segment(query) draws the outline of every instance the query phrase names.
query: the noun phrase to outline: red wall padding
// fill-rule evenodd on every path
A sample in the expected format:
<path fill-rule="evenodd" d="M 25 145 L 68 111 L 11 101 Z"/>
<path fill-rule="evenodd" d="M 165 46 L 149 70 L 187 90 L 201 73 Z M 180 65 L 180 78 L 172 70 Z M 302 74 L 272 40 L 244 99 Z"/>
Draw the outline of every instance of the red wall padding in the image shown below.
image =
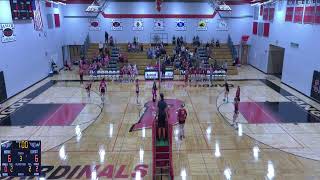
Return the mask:
<path fill-rule="evenodd" d="M 257 35 L 258 26 L 258 22 L 253 22 L 253 29 L 252 33 L 255 35 Z"/>
<path fill-rule="evenodd" d="M 60 19 L 59 14 L 54 14 L 54 17 L 55 27 L 60 27 Z"/>
<path fill-rule="evenodd" d="M 264 27 L 263 34 L 264 37 L 269 37 L 269 35 L 270 23 L 264 23 Z"/>

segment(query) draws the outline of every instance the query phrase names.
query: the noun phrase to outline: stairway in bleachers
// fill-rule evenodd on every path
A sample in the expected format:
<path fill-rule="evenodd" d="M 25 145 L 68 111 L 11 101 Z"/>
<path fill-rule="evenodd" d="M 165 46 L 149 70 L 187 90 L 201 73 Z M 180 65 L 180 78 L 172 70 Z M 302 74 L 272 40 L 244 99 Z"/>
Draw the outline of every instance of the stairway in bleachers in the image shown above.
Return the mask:
<path fill-rule="evenodd" d="M 216 61 L 217 59 L 218 65 L 223 65 L 224 61 L 227 61 L 228 65 L 228 75 L 236 75 L 238 74 L 238 70 L 237 70 L 236 66 L 233 66 L 233 61 L 231 51 L 227 44 L 220 44 L 220 46 L 219 48 L 215 47 L 213 49 L 210 56 L 213 57 L 213 60 L 209 60 L 209 64 L 213 64 L 215 59 Z"/>

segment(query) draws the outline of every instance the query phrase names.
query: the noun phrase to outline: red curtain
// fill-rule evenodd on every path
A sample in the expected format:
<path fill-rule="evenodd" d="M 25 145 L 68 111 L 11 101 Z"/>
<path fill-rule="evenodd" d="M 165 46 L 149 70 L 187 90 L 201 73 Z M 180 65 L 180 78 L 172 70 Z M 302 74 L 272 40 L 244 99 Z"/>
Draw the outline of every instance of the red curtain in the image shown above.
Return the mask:
<path fill-rule="evenodd" d="M 60 19 L 59 14 L 54 14 L 54 17 L 55 27 L 60 27 Z"/>
<path fill-rule="evenodd" d="M 316 8 L 316 12 L 315 23 L 320 24 L 320 6 L 317 6 Z"/>
<path fill-rule="evenodd" d="M 252 31 L 254 35 L 257 35 L 258 26 L 258 22 L 253 22 L 253 31 Z"/>
<path fill-rule="evenodd" d="M 269 12 L 269 8 L 264 8 L 263 13 L 263 20 L 268 20 Z"/>
<path fill-rule="evenodd" d="M 264 23 L 264 27 L 263 34 L 264 37 L 269 37 L 269 35 L 270 23 Z"/>
<path fill-rule="evenodd" d="M 295 7 L 294 18 L 294 22 L 297 23 L 302 23 L 302 20 L 304 7 Z"/>
<path fill-rule="evenodd" d="M 304 20 L 303 20 L 305 24 L 310 24 L 314 23 L 315 15 L 315 6 L 307 6 L 309 7 L 305 7 L 304 18 Z"/>

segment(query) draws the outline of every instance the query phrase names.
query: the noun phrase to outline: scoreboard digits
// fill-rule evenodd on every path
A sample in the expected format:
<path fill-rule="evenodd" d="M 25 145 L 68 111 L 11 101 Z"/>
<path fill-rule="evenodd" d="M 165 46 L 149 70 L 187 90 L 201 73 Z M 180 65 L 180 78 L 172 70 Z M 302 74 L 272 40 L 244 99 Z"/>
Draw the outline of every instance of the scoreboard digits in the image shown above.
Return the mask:
<path fill-rule="evenodd" d="M 31 141 L 24 140 L 20 141 L 1 141 L 1 176 L 4 177 L 11 176 L 15 177 L 20 176 L 39 176 L 41 167 L 41 141 Z"/>
<path fill-rule="evenodd" d="M 33 19 L 33 9 L 32 0 L 10 0 L 11 11 L 13 20 L 28 20 Z"/>

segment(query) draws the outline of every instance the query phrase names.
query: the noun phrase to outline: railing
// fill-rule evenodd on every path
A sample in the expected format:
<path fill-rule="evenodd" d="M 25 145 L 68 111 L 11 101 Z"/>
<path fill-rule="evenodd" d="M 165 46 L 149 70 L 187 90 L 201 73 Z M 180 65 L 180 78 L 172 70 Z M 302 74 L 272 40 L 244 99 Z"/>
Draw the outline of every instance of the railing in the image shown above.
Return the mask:
<path fill-rule="evenodd" d="M 237 52 L 235 46 L 234 46 L 231 38 L 229 34 L 228 36 L 228 42 L 227 43 L 229 48 L 230 48 L 232 55 L 233 60 L 235 63 L 237 56 Z"/>
<path fill-rule="evenodd" d="M 83 45 L 81 49 L 81 56 L 84 57 L 85 57 L 90 44 L 90 40 L 89 35 L 88 33 L 87 35 Z"/>

